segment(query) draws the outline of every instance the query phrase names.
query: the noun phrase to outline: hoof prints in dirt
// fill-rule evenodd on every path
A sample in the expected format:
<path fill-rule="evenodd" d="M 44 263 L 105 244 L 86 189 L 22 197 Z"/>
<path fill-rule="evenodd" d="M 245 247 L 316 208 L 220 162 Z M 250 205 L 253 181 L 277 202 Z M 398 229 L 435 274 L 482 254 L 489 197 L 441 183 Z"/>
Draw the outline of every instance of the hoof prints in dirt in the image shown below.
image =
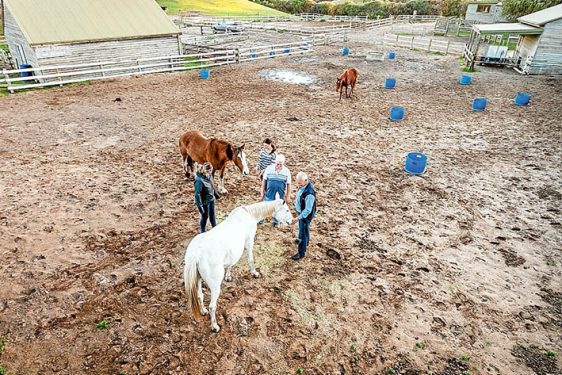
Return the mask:
<path fill-rule="evenodd" d="M 502 255 L 507 266 L 516 267 L 525 263 L 525 259 L 519 256 L 513 251 L 505 249 L 499 249 L 499 250 Z"/>
<path fill-rule="evenodd" d="M 556 292 L 547 289 L 543 289 L 543 294 L 541 296 L 544 301 L 551 305 L 550 310 L 552 321 L 557 327 L 562 327 L 562 292 Z"/>
<path fill-rule="evenodd" d="M 557 365 L 555 355 L 549 355 L 550 353 L 554 354 L 554 353 L 539 349 L 537 346 L 532 345 L 527 348 L 521 345 L 517 345 L 512 349 L 512 353 L 515 357 L 519 358 L 538 375 L 561 374 L 560 369 Z"/>

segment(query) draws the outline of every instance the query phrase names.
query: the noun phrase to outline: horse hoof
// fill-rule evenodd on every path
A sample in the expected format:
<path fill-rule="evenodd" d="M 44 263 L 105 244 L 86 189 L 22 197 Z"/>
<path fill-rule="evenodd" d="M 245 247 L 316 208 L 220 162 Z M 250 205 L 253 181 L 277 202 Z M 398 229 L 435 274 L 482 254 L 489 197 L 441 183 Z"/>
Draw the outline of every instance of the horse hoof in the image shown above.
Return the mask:
<path fill-rule="evenodd" d="M 225 281 L 227 282 L 231 282 L 232 281 L 232 277 L 231 276 L 229 277 L 225 277 Z"/>
<path fill-rule="evenodd" d="M 259 272 L 255 271 L 256 272 L 252 272 L 252 274 L 255 278 L 259 278 L 261 276 Z"/>
<path fill-rule="evenodd" d="M 216 326 L 212 326 L 212 332 L 217 333 L 219 332 L 220 328 L 217 324 Z"/>
<path fill-rule="evenodd" d="M 201 315 L 205 316 L 206 315 L 208 314 L 208 310 L 205 308 L 204 307 L 201 311 Z"/>

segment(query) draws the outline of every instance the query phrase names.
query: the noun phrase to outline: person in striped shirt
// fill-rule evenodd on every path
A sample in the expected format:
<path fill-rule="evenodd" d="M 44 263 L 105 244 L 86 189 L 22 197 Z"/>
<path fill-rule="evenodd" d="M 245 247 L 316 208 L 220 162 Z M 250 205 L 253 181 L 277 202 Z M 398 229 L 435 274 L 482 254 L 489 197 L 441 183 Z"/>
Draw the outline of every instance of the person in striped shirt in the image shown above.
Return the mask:
<path fill-rule="evenodd" d="M 263 147 L 260 151 L 257 165 L 255 168 L 255 172 L 259 174 L 260 182 L 263 178 L 263 174 L 266 168 L 271 165 L 274 164 L 276 156 L 276 148 L 270 138 L 266 138 L 263 143 Z"/>

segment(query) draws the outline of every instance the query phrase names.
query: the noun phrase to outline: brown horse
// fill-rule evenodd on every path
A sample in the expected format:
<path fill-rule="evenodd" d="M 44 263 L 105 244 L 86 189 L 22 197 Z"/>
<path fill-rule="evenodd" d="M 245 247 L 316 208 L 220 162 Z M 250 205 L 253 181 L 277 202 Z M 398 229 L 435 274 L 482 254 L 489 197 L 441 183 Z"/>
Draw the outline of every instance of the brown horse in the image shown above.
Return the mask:
<path fill-rule="evenodd" d="M 239 168 L 243 175 L 247 175 L 249 171 L 244 150 L 244 145 L 237 147 L 226 141 L 215 138 L 206 139 L 200 131 L 188 131 L 181 136 L 179 140 L 179 146 L 183 161 L 183 165 L 186 177 L 189 178 L 191 172 L 193 172 L 193 166 L 194 162 L 201 164 L 207 162 L 211 163 L 213 167 L 213 178 L 216 171 L 220 171 L 220 178 L 219 187 L 220 193 L 228 193 L 224 186 L 224 172 L 229 161 L 232 161 Z"/>
<path fill-rule="evenodd" d="M 343 87 L 345 87 L 345 93 L 347 98 L 350 98 L 353 92 L 357 79 L 359 72 L 354 68 L 347 68 L 337 79 L 336 88 L 336 92 L 340 93 L 339 101 L 341 101 L 342 95 Z M 348 86 L 352 87 L 348 96 L 348 94 Z"/>

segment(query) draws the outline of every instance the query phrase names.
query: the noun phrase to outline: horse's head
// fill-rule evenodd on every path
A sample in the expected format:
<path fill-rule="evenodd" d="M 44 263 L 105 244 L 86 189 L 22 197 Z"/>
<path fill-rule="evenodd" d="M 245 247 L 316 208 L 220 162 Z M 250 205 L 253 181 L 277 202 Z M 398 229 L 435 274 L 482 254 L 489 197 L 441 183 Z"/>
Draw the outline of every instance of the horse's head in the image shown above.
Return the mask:
<path fill-rule="evenodd" d="M 292 215 L 288 206 L 283 199 L 280 198 L 278 192 L 275 198 L 275 210 L 273 216 L 277 222 L 281 225 L 287 225 L 292 223 L 293 219 Z"/>
<path fill-rule="evenodd" d="M 247 162 L 246 155 L 244 151 L 245 145 L 238 147 L 228 144 L 226 151 L 228 159 L 233 161 L 243 174 L 244 175 L 249 175 L 249 168 Z"/>
<path fill-rule="evenodd" d="M 342 78 L 340 77 L 337 78 L 336 87 L 336 92 L 339 92 L 341 88 L 342 84 Z"/>

